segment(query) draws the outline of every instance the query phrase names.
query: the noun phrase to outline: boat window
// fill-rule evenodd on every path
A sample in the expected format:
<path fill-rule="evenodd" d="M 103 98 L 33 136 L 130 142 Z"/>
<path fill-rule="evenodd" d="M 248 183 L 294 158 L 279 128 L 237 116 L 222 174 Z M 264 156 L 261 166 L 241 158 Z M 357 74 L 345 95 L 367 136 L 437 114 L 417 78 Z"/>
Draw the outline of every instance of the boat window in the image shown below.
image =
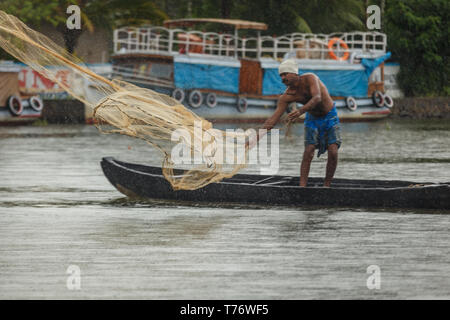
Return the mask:
<path fill-rule="evenodd" d="M 114 68 L 116 72 L 122 72 L 127 74 L 128 75 L 134 75 L 135 73 L 135 65 L 131 64 L 125 64 L 121 65 L 118 65 L 118 66 Z"/>
<path fill-rule="evenodd" d="M 137 69 L 136 72 L 137 75 L 145 76 L 147 72 L 147 70 L 149 66 L 146 64 L 140 64 Z"/>
<path fill-rule="evenodd" d="M 150 72 L 150 76 L 159 78 L 168 79 L 172 79 L 173 67 L 172 65 L 166 64 L 159 64 L 153 63 L 151 66 Z"/>
<path fill-rule="evenodd" d="M 134 69 L 134 65 L 132 64 L 125 64 L 123 65 L 119 65 L 120 68 L 123 68 L 128 70 L 132 70 Z"/>

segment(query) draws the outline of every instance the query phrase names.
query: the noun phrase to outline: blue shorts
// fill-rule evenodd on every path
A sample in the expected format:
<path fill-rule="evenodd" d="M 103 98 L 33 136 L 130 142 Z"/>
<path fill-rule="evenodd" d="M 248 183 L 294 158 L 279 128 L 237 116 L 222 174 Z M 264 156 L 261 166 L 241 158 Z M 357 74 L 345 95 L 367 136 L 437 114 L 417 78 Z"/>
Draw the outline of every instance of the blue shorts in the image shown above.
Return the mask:
<path fill-rule="evenodd" d="M 334 104 L 332 109 L 323 117 L 315 117 L 308 113 L 306 113 L 305 122 L 304 120 L 305 136 L 304 138 L 305 142 L 305 146 L 313 144 L 318 151 L 318 157 L 327 150 L 328 146 L 332 144 L 337 144 L 338 148 L 339 148 L 342 142 L 340 132 L 339 120 L 335 104 Z"/>

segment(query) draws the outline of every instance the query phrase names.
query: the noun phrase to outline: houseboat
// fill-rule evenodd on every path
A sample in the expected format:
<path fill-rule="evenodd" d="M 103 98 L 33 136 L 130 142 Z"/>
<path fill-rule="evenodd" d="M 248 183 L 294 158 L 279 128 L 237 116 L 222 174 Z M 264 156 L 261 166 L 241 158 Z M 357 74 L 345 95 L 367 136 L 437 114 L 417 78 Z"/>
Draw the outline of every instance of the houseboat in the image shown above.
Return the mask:
<path fill-rule="evenodd" d="M 40 117 L 44 106 L 42 99 L 37 95 L 32 95 L 24 93 L 19 86 L 19 72 L 21 71 L 21 67 L 11 61 L 0 61 L 0 125 L 18 125 L 32 122 Z"/>
<path fill-rule="evenodd" d="M 261 31 L 267 30 L 267 25 L 263 23 L 230 19 L 182 19 L 165 21 L 164 26 L 136 27 L 124 27 L 114 31 L 113 77 L 172 96 L 199 115 L 213 122 L 262 122 L 273 113 L 279 96 L 286 88 L 278 75 L 278 66 L 284 59 L 295 59 L 299 66 L 299 74 L 315 73 L 327 87 L 338 108 L 338 113 L 342 121 L 363 121 L 380 119 L 389 116 L 394 100 L 384 92 L 384 61 L 390 57 L 390 52 L 386 52 L 387 39 L 385 34 L 377 32 L 359 32 L 320 34 L 293 33 L 277 37 L 261 35 Z M 191 30 L 201 24 L 219 24 L 226 29 L 234 28 L 234 33 L 222 33 Z M 238 36 L 241 29 L 250 29 L 257 34 L 253 37 Z M 289 110 L 302 104 L 289 105 Z"/>

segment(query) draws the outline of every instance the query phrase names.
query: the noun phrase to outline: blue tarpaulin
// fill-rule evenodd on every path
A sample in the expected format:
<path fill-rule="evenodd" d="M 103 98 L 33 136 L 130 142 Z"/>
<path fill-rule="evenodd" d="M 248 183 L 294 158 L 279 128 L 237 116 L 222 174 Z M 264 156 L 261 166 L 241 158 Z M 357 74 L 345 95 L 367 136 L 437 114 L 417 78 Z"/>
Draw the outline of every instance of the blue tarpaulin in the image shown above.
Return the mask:
<path fill-rule="evenodd" d="M 186 63 L 174 62 L 174 83 L 177 88 L 190 89 L 210 89 L 228 92 L 237 94 L 239 91 L 239 67 L 221 66 L 208 64 Z"/>
<path fill-rule="evenodd" d="M 389 52 L 385 54 L 385 55 L 375 59 L 362 59 L 361 64 L 365 67 L 367 75 L 370 76 L 370 75 L 376 68 L 377 67 L 386 60 L 390 58 L 391 56 L 391 52 Z"/>
<path fill-rule="evenodd" d="M 327 88 L 331 96 L 351 96 L 359 98 L 367 97 L 368 89 L 368 84 L 370 75 L 375 68 L 392 55 L 389 51 L 387 54 L 376 59 L 362 59 L 361 65 L 365 68 L 358 70 L 299 70 L 299 74 L 309 73 L 313 73 L 317 75 Z M 274 95 L 283 93 L 286 89 L 286 86 L 282 83 L 278 73 L 278 69 L 274 68 L 268 68 L 264 70 L 262 91 L 263 95 Z"/>
<path fill-rule="evenodd" d="M 368 77 L 365 72 L 365 70 L 299 70 L 299 74 L 309 73 L 313 73 L 317 75 L 327 88 L 331 96 L 342 96 L 365 97 L 367 96 L 368 88 Z M 274 95 L 283 93 L 286 89 L 286 86 L 282 83 L 277 69 L 264 69 L 263 86 L 262 91 L 263 95 Z"/>
<path fill-rule="evenodd" d="M 181 56 L 175 58 L 174 65 L 174 83 L 177 88 L 188 89 L 210 89 L 239 94 L 239 60 L 228 62 L 224 59 L 220 60 L 215 59 L 210 61 L 205 58 L 197 58 Z M 375 59 L 362 59 L 361 65 L 355 65 L 349 68 L 320 70 L 321 66 L 315 69 L 300 69 L 299 74 L 309 73 L 310 72 L 316 74 L 325 85 L 332 96 L 340 96 L 367 97 L 369 76 L 376 67 L 391 56 L 390 51 L 383 56 Z M 277 67 L 269 67 L 264 69 L 262 92 L 263 95 L 275 95 L 283 93 L 286 88 L 279 76 Z"/>

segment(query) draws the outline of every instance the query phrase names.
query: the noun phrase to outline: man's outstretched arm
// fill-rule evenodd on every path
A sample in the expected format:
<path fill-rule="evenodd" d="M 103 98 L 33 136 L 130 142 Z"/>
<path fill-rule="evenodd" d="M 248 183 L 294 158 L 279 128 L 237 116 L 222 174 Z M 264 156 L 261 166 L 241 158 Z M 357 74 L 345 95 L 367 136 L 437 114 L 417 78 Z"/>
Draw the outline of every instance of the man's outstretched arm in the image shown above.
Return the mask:
<path fill-rule="evenodd" d="M 288 103 L 284 94 L 278 99 L 278 100 L 276 109 L 272 116 L 266 120 L 262 127 L 262 129 L 267 129 L 268 131 L 272 129 L 277 123 L 285 111 L 288 105 Z"/>
<path fill-rule="evenodd" d="M 275 126 L 285 111 L 288 105 L 288 101 L 287 103 L 286 98 L 283 94 L 278 100 L 276 109 L 272 116 L 266 120 L 261 129 L 267 129 L 264 133 L 260 135 L 258 131 L 256 135 L 256 136 L 252 138 L 247 142 L 247 146 L 251 149 L 263 136 Z"/>

